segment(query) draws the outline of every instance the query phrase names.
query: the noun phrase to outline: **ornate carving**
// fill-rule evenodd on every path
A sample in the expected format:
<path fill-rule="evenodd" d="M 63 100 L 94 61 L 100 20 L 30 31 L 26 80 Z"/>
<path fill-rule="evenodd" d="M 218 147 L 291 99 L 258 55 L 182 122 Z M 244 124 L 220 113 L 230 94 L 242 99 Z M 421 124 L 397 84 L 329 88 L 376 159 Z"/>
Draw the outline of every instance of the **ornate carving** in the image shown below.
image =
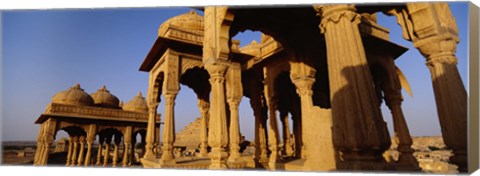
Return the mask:
<path fill-rule="evenodd" d="M 182 76 L 187 70 L 197 67 L 198 68 L 203 68 L 203 64 L 202 62 L 197 60 L 189 59 L 182 58 L 181 61 L 181 72 Z"/>
<path fill-rule="evenodd" d="M 165 54 L 167 58 L 166 63 L 166 69 L 164 81 L 163 86 L 163 92 L 177 92 L 180 90 L 179 83 L 179 78 L 180 74 L 179 71 L 181 71 L 179 67 L 180 58 L 179 58 L 178 54 L 173 51 L 169 49 L 170 50 L 167 50 Z"/>
<path fill-rule="evenodd" d="M 446 36 L 435 37 L 431 37 L 431 38 L 418 41 L 414 44 L 419 50 L 422 55 L 427 59 L 427 63 L 426 61 L 427 66 L 431 67 L 436 64 L 439 63 L 457 64 L 457 58 L 455 57 L 456 45 L 458 41 L 458 38 L 451 36 L 446 35 Z"/>
<path fill-rule="evenodd" d="M 228 66 L 227 66 L 223 64 L 215 63 L 211 63 L 213 64 L 206 64 L 205 67 L 208 72 L 210 76 L 210 78 L 209 80 L 211 84 L 218 83 L 223 84 L 225 80 L 225 74 L 227 70 Z"/>
<path fill-rule="evenodd" d="M 175 99 L 177 94 L 175 93 L 171 93 L 172 92 L 168 93 L 164 93 L 164 96 L 166 100 L 165 103 L 166 106 L 174 106 L 175 104 Z"/>
<path fill-rule="evenodd" d="M 229 43 L 230 37 L 230 25 L 233 21 L 234 15 L 227 7 L 217 6 L 206 7 L 204 11 L 204 26 L 204 35 L 203 60 L 216 59 L 224 60 L 228 60 L 228 56 L 230 52 L 230 47 Z"/>
<path fill-rule="evenodd" d="M 322 19 L 319 28 L 320 26 L 321 33 L 325 33 L 326 27 L 328 25 L 332 23 L 336 24 L 337 23 L 339 22 L 341 18 L 345 18 L 350 21 L 352 21 L 354 25 L 358 25 L 360 22 L 361 17 L 359 14 L 355 13 L 356 9 L 354 5 L 350 5 L 344 4 L 346 5 L 329 5 L 313 6 L 322 17 Z"/>
<path fill-rule="evenodd" d="M 57 104 L 53 104 L 52 102 L 50 109 L 46 114 L 73 115 L 78 116 L 78 114 L 81 114 L 85 116 L 98 117 L 102 117 L 112 119 L 123 119 L 127 120 L 138 119 L 144 119 L 148 118 L 146 113 L 133 112 L 129 112 L 118 109 L 108 109 L 97 107 L 92 107 L 86 106 L 82 107 L 67 105 Z"/>

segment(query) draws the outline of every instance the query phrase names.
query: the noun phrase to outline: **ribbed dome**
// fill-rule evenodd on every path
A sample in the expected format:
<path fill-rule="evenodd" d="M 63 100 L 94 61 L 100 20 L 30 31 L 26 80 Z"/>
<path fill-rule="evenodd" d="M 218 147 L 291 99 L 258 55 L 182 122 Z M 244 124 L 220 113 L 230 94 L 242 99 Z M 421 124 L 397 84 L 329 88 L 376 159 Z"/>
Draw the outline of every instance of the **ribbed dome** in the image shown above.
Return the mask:
<path fill-rule="evenodd" d="M 193 10 L 190 11 L 190 12 L 173 17 L 164 22 L 159 28 L 158 33 L 159 36 L 164 36 L 166 31 L 167 31 L 169 25 L 180 27 L 184 30 L 191 31 L 203 31 L 204 27 L 203 16 L 201 16 Z"/>
<path fill-rule="evenodd" d="M 103 87 L 96 92 L 92 94 L 91 95 L 92 99 L 93 97 L 94 103 L 97 106 L 112 108 L 119 108 L 119 99 L 115 96 L 111 94 L 109 90 L 107 90 L 105 86 L 101 86 Z"/>
<path fill-rule="evenodd" d="M 52 103 L 66 104 L 71 105 L 79 105 L 88 106 L 93 105 L 94 102 L 91 96 L 82 89 L 78 83 L 72 87 L 68 90 L 62 91 L 53 96 L 52 101 Z"/>
<path fill-rule="evenodd" d="M 142 95 L 141 92 L 139 92 L 136 97 L 135 97 L 131 100 L 123 105 L 122 108 L 123 110 L 128 111 L 141 112 L 143 113 L 148 112 L 148 107 L 147 103 L 145 99 Z"/>

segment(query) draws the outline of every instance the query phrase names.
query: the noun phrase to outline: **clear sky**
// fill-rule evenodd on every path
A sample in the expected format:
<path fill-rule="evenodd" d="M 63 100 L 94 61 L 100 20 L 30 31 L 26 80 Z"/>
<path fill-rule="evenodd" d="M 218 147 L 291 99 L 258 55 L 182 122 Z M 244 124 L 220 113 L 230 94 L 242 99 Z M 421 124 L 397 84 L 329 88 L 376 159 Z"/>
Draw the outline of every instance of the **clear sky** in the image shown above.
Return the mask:
<path fill-rule="evenodd" d="M 148 73 L 138 71 L 140 65 L 156 39 L 158 26 L 168 18 L 188 12 L 189 8 L 129 8 L 125 9 L 44 10 L 26 10 L 2 11 L 2 73 L 2 105 L 1 120 L 2 140 L 36 140 L 39 127 L 34 122 L 57 92 L 67 89 L 78 82 L 87 93 L 93 93 L 103 85 L 121 100 L 126 102 L 133 98 L 140 90 L 145 96 L 148 84 Z M 440 130 L 432 89 L 430 74 L 425 64 L 425 60 L 412 45 L 401 37 L 401 30 L 394 17 L 378 15 L 378 23 L 390 29 L 392 41 L 410 49 L 396 60 L 396 64 L 406 74 L 413 91 L 413 99 L 403 92 L 405 98 L 403 109 L 411 132 L 413 136 L 440 135 Z M 458 67 L 465 86 L 467 87 L 468 45 L 468 2 L 450 3 L 460 32 L 460 42 L 457 46 Z M 176 101 L 176 131 L 180 130 L 200 115 L 198 110 L 196 97 L 190 88 L 182 86 Z M 253 113 L 249 105 L 248 98 L 243 98 L 240 107 L 240 129 L 248 140 L 253 140 Z M 237 35 L 234 39 L 240 39 L 243 46 L 255 38 L 259 42 L 259 33 L 246 32 Z M 389 112 L 383 104 L 382 108 L 385 120 L 392 131 L 392 120 Z M 163 101 L 159 107 L 159 113 L 164 114 Z"/>

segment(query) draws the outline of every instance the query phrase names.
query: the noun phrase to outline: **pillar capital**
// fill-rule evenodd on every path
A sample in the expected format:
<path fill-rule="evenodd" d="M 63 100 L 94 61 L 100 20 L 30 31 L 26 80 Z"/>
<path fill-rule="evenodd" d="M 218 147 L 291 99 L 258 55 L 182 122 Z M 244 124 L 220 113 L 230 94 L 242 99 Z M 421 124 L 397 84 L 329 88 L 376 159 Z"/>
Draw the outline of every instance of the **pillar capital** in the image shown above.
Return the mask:
<path fill-rule="evenodd" d="M 309 77 L 293 78 L 292 76 L 292 81 L 295 86 L 296 86 L 297 92 L 300 96 L 305 95 L 313 95 L 312 87 L 316 79 Z"/>
<path fill-rule="evenodd" d="M 228 98 L 227 99 L 227 103 L 229 104 L 230 108 L 237 108 L 237 110 L 240 103 L 241 99 L 236 97 L 230 97 Z"/>
<path fill-rule="evenodd" d="M 208 111 L 210 104 L 210 103 L 204 100 L 199 99 L 198 102 L 198 106 L 201 112 L 203 113 Z"/>
<path fill-rule="evenodd" d="M 154 112 L 155 114 L 158 107 L 159 103 L 157 102 L 154 103 L 150 102 L 149 101 L 148 106 L 149 112 Z"/>
<path fill-rule="evenodd" d="M 225 80 L 225 74 L 227 70 L 228 66 L 226 64 L 218 63 L 214 62 L 216 63 L 205 63 L 205 67 L 208 72 L 210 76 L 210 82 L 219 82 L 223 83 Z"/>
<path fill-rule="evenodd" d="M 174 102 L 178 93 L 179 92 L 167 92 L 169 93 L 164 93 L 165 100 L 165 104 L 166 106 L 173 105 L 174 105 L 175 102 Z"/>
<path fill-rule="evenodd" d="M 427 66 L 431 67 L 432 66 L 439 63 L 457 64 L 457 58 L 455 57 L 456 45 L 459 41 L 457 36 L 451 35 L 444 35 L 442 36 L 437 36 L 424 39 L 414 42 L 414 45 L 427 60 Z"/>
<path fill-rule="evenodd" d="M 317 11 L 319 16 L 321 16 L 321 22 L 319 28 L 320 26 L 321 33 L 324 33 L 326 29 L 326 25 L 330 24 L 331 22 L 335 23 L 339 22 L 341 18 L 346 18 L 346 19 L 351 21 L 355 24 L 359 24 L 361 16 L 360 15 L 356 13 L 356 9 L 354 5 L 350 4 L 341 4 L 339 5 L 314 5 L 314 9 Z"/>

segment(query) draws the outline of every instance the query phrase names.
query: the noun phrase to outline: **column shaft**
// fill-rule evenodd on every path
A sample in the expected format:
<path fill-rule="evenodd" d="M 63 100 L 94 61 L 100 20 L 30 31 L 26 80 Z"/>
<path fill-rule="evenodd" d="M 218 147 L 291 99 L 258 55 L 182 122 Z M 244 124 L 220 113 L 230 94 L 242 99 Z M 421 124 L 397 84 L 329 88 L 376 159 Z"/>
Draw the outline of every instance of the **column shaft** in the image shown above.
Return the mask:
<path fill-rule="evenodd" d="M 292 156 L 293 154 L 293 149 L 291 143 L 291 138 L 290 133 L 289 120 L 288 111 L 284 111 L 280 113 L 280 116 L 283 128 L 282 127 L 283 132 L 284 154 L 288 157 Z"/>
<path fill-rule="evenodd" d="M 117 143 L 114 143 L 114 151 L 112 161 L 112 166 L 115 167 L 116 167 L 118 160 L 118 155 L 119 151 L 118 153 L 119 148 Z"/>
<path fill-rule="evenodd" d="M 209 156 L 211 159 L 210 169 L 219 169 L 226 168 L 225 160 L 227 156 L 225 149 L 228 143 L 228 135 L 226 121 L 225 84 L 225 74 L 227 66 L 220 64 L 210 63 L 205 66 L 210 76 L 209 80 L 211 85 L 210 112 L 209 120 L 208 143 L 212 148 Z"/>
<path fill-rule="evenodd" d="M 101 164 L 102 154 L 103 150 L 102 152 L 103 144 L 103 143 L 102 139 L 104 138 L 101 138 L 98 146 L 97 153 L 97 158 L 96 165 L 100 165 Z"/>
<path fill-rule="evenodd" d="M 85 136 L 81 136 L 79 140 L 80 146 L 80 152 L 79 150 L 77 165 L 80 166 L 83 164 L 84 164 L 84 157 L 85 141 Z"/>
<path fill-rule="evenodd" d="M 333 116 L 333 135 L 335 147 L 342 152 L 343 161 L 338 164 L 339 169 L 354 170 L 380 170 L 389 169 L 381 154 L 390 146 L 389 134 L 381 114 L 378 100 L 376 96 L 370 71 L 368 66 L 362 41 L 358 27 L 360 20 L 360 15 L 356 13 L 356 8 L 352 5 L 327 5 L 320 7 L 322 18 L 320 27 L 325 36 L 327 51 L 328 73 L 330 84 L 331 112 Z"/>
<path fill-rule="evenodd" d="M 277 168 L 277 163 L 280 158 L 278 148 L 278 140 L 279 138 L 277 121 L 276 116 L 277 118 L 276 107 L 275 102 L 271 101 L 269 107 L 269 117 L 268 122 L 269 120 L 268 132 L 269 136 L 268 137 L 269 148 L 271 152 L 269 159 L 269 168 L 273 170 Z"/>
<path fill-rule="evenodd" d="M 68 147 L 68 151 L 66 161 L 66 166 L 69 166 L 70 165 L 73 151 L 73 139 L 70 135 L 68 145 L 69 145 Z"/>
<path fill-rule="evenodd" d="M 87 152 L 85 158 L 84 164 L 85 166 L 89 166 L 91 162 L 92 158 L 91 160 L 92 148 L 93 142 L 89 141 L 87 141 Z"/>
<path fill-rule="evenodd" d="M 201 141 L 199 155 L 200 157 L 204 157 L 208 156 L 207 145 L 208 147 L 207 141 L 208 143 L 207 126 L 207 122 L 209 114 L 208 112 L 209 110 L 209 104 L 206 100 L 200 99 L 198 100 L 198 104 L 201 114 L 201 125 L 200 133 Z"/>
<path fill-rule="evenodd" d="M 175 134 L 174 113 L 175 99 L 178 92 L 170 92 L 166 93 L 165 91 L 164 95 L 165 99 L 165 111 L 164 132 L 162 138 L 163 142 L 162 151 L 162 155 L 160 159 L 160 163 L 166 165 L 175 163 L 175 159 L 173 153 L 173 144 L 175 140 Z"/>
<path fill-rule="evenodd" d="M 415 42 L 414 44 L 427 59 L 427 65 L 430 71 L 436 103 L 443 139 L 446 145 L 453 150 L 454 155 L 450 158 L 452 162 L 458 165 L 461 172 L 466 172 L 468 167 L 467 160 L 467 93 L 460 76 L 457 66 L 457 57 L 455 56 L 456 44 L 458 40 L 453 36 L 448 35 L 444 36 L 432 37 L 431 38 Z"/>
<path fill-rule="evenodd" d="M 73 139 L 74 141 L 73 142 L 74 148 L 73 146 L 73 151 L 71 161 L 71 166 L 75 166 L 78 158 L 78 142 L 79 138 L 78 136 L 74 136 Z"/>
<path fill-rule="evenodd" d="M 125 167 L 129 164 L 130 163 L 128 163 L 130 159 L 129 158 L 129 152 L 131 147 L 130 147 L 132 140 L 131 142 L 132 134 L 132 126 L 128 126 L 125 128 L 124 137 L 124 149 L 122 161 L 122 166 Z"/>
<path fill-rule="evenodd" d="M 228 102 L 230 109 L 230 127 L 229 136 L 230 140 L 229 144 L 230 150 L 230 155 L 228 159 L 229 162 L 238 162 L 241 158 L 241 156 L 239 152 L 240 146 L 239 148 L 240 139 L 239 118 L 238 106 L 239 106 L 240 101 L 241 100 L 232 98 L 228 100 Z"/>
<path fill-rule="evenodd" d="M 34 165 L 39 165 L 42 153 L 43 153 L 43 142 L 44 138 L 43 140 L 44 129 L 44 125 L 43 123 L 40 127 L 38 136 L 37 141 L 37 146 L 34 159 Z"/>
<path fill-rule="evenodd" d="M 153 148 L 154 146 L 153 144 L 155 140 L 155 133 L 154 135 L 155 130 L 155 126 L 156 116 L 158 104 L 157 102 L 151 103 L 149 101 L 149 116 L 148 120 L 146 138 L 145 153 L 143 157 L 144 158 L 150 160 L 154 160 L 156 157 L 153 152 Z"/>
<path fill-rule="evenodd" d="M 110 145 L 110 141 L 107 141 L 106 145 L 105 143 L 105 148 L 103 152 L 104 156 L 103 166 L 107 166 L 108 165 L 109 157 L 109 152 L 110 148 L 109 150 Z"/>
<path fill-rule="evenodd" d="M 256 84 L 254 83 L 251 89 L 253 89 L 252 92 L 253 92 L 250 98 L 250 104 L 253 110 L 254 115 L 255 119 L 255 156 L 256 162 L 260 163 L 264 163 L 268 162 L 267 149 L 267 140 L 265 130 L 266 132 L 266 120 L 265 116 L 266 116 L 264 107 L 262 105 L 262 99 L 261 101 L 262 96 L 260 91 L 257 90 L 262 89 L 260 84 Z"/>

